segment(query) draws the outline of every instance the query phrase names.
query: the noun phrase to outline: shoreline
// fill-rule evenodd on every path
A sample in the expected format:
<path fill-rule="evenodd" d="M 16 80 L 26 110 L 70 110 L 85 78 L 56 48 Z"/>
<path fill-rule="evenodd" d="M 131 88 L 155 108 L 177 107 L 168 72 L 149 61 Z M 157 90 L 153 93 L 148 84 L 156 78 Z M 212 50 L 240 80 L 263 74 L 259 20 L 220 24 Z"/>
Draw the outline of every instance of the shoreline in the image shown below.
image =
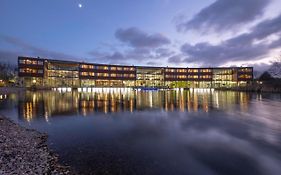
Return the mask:
<path fill-rule="evenodd" d="M 46 143 L 48 138 L 47 134 L 44 134 L 32 129 L 28 129 L 21 126 L 15 123 L 9 119 L 4 116 L 0 115 L 0 175 L 13 174 L 43 174 L 62 175 L 75 174 L 69 169 L 71 168 L 59 164 L 58 160 L 58 156 L 53 153 L 48 147 Z"/>

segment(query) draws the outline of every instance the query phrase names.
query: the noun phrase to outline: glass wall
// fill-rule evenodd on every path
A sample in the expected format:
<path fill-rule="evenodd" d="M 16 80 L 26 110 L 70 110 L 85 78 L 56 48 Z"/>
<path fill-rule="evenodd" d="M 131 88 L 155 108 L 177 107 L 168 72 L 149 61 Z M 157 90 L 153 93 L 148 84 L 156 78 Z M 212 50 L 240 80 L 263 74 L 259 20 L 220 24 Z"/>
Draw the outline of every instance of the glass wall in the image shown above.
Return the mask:
<path fill-rule="evenodd" d="M 162 68 L 137 68 L 137 75 L 136 86 L 139 87 L 159 87 L 164 86 L 164 72 L 163 74 L 164 69 Z"/>

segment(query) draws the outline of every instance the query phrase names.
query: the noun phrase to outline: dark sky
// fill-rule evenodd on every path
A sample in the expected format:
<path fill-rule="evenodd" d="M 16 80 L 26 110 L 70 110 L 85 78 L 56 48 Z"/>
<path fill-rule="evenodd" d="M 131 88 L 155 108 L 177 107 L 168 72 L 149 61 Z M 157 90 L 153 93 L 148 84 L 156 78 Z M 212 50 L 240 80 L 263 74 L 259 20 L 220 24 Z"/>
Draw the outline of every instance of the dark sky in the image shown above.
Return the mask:
<path fill-rule="evenodd" d="M 1 0 L 0 11 L 0 61 L 15 62 L 18 55 L 22 55 L 58 59 L 86 61 L 91 62 L 137 65 L 153 65 L 189 67 L 208 66 L 252 65 L 259 68 L 269 64 L 281 52 L 281 0 L 275 0 L 144 0 L 140 1 L 124 0 L 51 0 L 46 1 L 40 0 Z"/>

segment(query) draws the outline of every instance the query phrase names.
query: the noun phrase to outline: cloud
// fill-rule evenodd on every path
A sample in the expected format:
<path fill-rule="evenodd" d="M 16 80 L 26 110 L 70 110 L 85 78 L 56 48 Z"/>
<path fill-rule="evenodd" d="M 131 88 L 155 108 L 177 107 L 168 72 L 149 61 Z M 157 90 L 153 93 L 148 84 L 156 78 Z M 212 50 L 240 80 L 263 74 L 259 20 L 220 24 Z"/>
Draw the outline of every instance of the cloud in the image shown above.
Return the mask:
<path fill-rule="evenodd" d="M 217 65 L 221 65 L 227 62 L 234 61 L 247 61 L 256 60 L 269 54 L 271 49 L 275 49 L 280 47 L 279 43 L 281 38 L 277 40 L 273 41 L 268 40 L 268 37 L 275 35 L 281 37 L 281 15 L 271 19 L 269 19 L 261 22 L 252 28 L 250 32 L 242 34 L 224 41 L 217 45 L 214 45 L 207 42 L 198 43 L 194 45 L 187 43 L 182 46 L 181 51 L 188 57 L 182 61 L 185 62 L 192 62 L 199 63 L 204 65 L 208 64 Z"/>
<path fill-rule="evenodd" d="M 71 59 L 73 60 L 77 59 L 77 58 L 71 55 L 65 54 L 60 52 L 52 51 L 42 48 L 36 47 L 18 38 L 14 37 L 6 36 L 1 36 L 0 34 L 0 41 L 6 44 L 8 44 L 12 45 L 15 49 L 14 51 L 6 51 L 4 50 L 0 51 L 0 56 L 13 60 L 17 60 L 17 57 L 20 56 L 28 56 L 41 57 L 57 59 L 63 59 L 67 60 Z"/>
<path fill-rule="evenodd" d="M 270 0 L 216 0 L 215 2 L 208 6 L 204 8 L 191 19 L 187 21 L 182 21 L 178 22 L 177 27 L 178 30 L 181 31 L 195 30 L 208 31 L 211 29 L 217 31 L 227 30 L 252 21 L 263 15 L 265 7 L 269 4 Z"/>
<path fill-rule="evenodd" d="M 170 63 L 174 63 L 177 64 L 182 63 L 183 59 L 181 58 L 184 56 L 180 55 L 173 55 L 175 56 L 170 56 L 172 57 L 168 58 L 168 62 Z"/>
<path fill-rule="evenodd" d="M 17 59 L 19 55 L 23 55 L 21 53 L 12 51 L 0 50 L 0 63 L 6 63 L 15 65 L 17 63 Z"/>
<path fill-rule="evenodd" d="M 106 63 L 114 63 L 114 64 L 122 62 L 138 61 L 140 63 L 151 65 L 155 65 L 155 59 L 165 59 L 176 53 L 168 47 L 171 43 L 171 42 L 167 37 L 163 35 L 158 33 L 154 34 L 150 34 L 143 31 L 135 27 L 133 27 L 126 29 L 119 29 L 115 31 L 115 36 L 117 40 L 121 41 L 122 45 L 118 45 L 120 46 L 115 48 L 108 51 L 100 52 L 102 51 L 95 50 L 89 53 L 89 55 L 93 56 L 95 60 L 103 61 Z"/>
<path fill-rule="evenodd" d="M 132 28 L 124 29 L 118 29 L 115 33 L 116 38 L 120 40 L 120 41 L 128 44 L 133 47 L 138 48 L 155 48 L 166 45 L 171 43 L 171 41 L 165 36 L 161 34 L 157 33 L 153 34 L 149 34 L 135 27 L 130 27 Z"/>

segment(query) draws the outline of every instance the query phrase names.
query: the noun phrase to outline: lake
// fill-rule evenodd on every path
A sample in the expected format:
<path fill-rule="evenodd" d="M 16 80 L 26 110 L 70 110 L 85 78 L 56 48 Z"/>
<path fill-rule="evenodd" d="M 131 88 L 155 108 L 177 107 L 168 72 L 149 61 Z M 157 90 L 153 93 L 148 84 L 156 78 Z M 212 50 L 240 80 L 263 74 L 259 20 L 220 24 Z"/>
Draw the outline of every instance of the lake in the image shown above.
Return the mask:
<path fill-rule="evenodd" d="M 207 89 L 180 90 L 141 91 L 129 89 L 96 89 L 91 92 L 83 92 L 73 91 L 69 92 L 53 91 L 22 92 L 14 94 L 0 94 L 0 113 L 10 118 L 14 121 L 24 126 L 48 133 L 49 137 L 48 144 L 53 151 L 59 154 L 61 163 L 69 165 L 81 174 L 115 174 L 130 175 L 134 174 L 141 175 L 145 174 L 158 175 L 186 174 L 197 175 L 206 174 L 247 175 L 251 174 L 262 175 L 281 174 L 281 94 L 261 94 L 241 92 L 206 90 Z"/>

